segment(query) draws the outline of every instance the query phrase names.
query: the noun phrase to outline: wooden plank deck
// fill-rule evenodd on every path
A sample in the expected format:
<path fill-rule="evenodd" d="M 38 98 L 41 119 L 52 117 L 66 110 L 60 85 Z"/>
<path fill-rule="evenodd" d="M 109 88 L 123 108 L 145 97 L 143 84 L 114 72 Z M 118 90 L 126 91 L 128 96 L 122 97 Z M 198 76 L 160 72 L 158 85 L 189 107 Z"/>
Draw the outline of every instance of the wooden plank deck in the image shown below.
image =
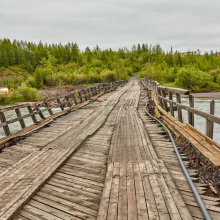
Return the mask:
<path fill-rule="evenodd" d="M 55 120 L 52 124 L 15 145 L 7 149 L 10 153 L 16 152 L 20 157 L 13 163 L 7 165 L 0 175 L 0 219 L 95 219 L 103 220 L 108 219 L 203 219 L 203 217 L 179 165 L 171 144 L 164 131 L 144 113 L 144 107 L 139 101 L 141 91 L 137 80 L 131 82 L 111 94 L 104 95 L 96 102 L 91 103 L 83 108 Z M 203 195 L 203 199 L 213 219 L 220 219 L 219 201 Z M 197 183 L 197 189 L 202 194 L 206 190 L 204 185 Z M 191 177 L 196 176 L 196 171 L 191 171 Z"/>

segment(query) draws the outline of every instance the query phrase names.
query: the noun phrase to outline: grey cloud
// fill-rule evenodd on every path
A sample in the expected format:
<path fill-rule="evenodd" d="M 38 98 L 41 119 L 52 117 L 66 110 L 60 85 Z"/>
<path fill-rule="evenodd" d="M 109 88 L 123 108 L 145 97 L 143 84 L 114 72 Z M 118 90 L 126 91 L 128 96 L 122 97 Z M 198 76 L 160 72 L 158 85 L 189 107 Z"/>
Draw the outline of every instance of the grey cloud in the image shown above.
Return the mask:
<path fill-rule="evenodd" d="M 142 43 L 154 44 L 160 43 L 164 50 L 170 50 L 171 45 L 176 50 L 183 51 L 200 49 L 201 51 L 220 50 L 219 40 L 220 30 L 219 24 L 220 16 L 219 12 L 220 6 L 219 1 L 213 0 L 208 1 L 202 0 L 198 1 L 192 0 L 135 0 L 110 0 L 83 0 L 79 1 L 65 0 L 40 0 L 36 1 L 32 0 L 21 0 L 17 1 L 13 0 L 1 0 L 0 5 L 0 38 L 7 37 L 11 39 L 27 40 L 37 42 L 41 41 L 49 43 L 66 43 L 70 41 L 77 42 L 82 50 L 88 45 L 91 49 L 98 43 L 102 49 L 111 47 L 116 50 L 120 47 L 126 47 L 130 49 L 133 44 Z"/>

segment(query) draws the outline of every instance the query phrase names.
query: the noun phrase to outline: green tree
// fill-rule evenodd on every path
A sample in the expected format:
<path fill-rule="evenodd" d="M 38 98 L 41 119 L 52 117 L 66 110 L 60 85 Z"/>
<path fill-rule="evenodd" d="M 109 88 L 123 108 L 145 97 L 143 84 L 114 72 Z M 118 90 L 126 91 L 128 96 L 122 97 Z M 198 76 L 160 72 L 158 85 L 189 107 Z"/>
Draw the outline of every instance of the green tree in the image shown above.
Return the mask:
<path fill-rule="evenodd" d="M 9 63 L 12 67 L 15 63 L 15 55 L 13 50 L 11 48 L 8 53 Z"/>
<path fill-rule="evenodd" d="M 182 65 L 182 58 L 179 52 L 177 55 L 176 65 L 182 67 L 183 63 Z"/>
<path fill-rule="evenodd" d="M 4 51 L 3 56 L 3 66 L 7 68 L 8 66 L 9 68 L 9 62 L 8 55 L 6 51 Z"/>
<path fill-rule="evenodd" d="M 41 88 L 43 85 L 43 80 L 41 72 L 39 68 L 38 67 L 35 71 L 34 77 L 35 79 L 36 84 L 36 88 Z"/>
<path fill-rule="evenodd" d="M 77 62 L 79 55 L 79 49 L 77 44 L 75 43 L 76 44 L 72 45 L 71 52 L 71 59 L 73 62 Z"/>
<path fill-rule="evenodd" d="M 1 51 L 0 52 L 0 67 L 3 66 L 3 57 Z"/>

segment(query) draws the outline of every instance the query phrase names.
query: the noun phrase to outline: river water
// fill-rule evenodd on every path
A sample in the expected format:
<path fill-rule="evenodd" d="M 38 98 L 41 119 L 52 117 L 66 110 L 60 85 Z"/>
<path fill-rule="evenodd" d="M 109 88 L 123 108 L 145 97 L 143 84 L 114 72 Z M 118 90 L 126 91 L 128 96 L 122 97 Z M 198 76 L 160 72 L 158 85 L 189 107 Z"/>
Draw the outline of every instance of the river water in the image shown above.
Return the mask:
<path fill-rule="evenodd" d="M 209 113 L 210 111 L 210 103 L 211 99 L 205 98 L 194 98 L 194 107 L 199 110 Z M 206 119 L 203 118 L 199 116 L 195 115 L 194 123 L 195 128 L 196 128 L 205 134 L 206 123 Z M 215 123 L 214 126 L 214 138 L 213 138 L 216 142 L 220 143 L 220 125 L 219 125 Z M 19 122 L 15 122 L 15 123 L 9 125 L 10 131 L 13 133 L 21 129 Z M 215 115 L 219 117 L 220 117 L 220 99 L 216 99 L 215 102 Z M 5 112 L 6 119 L 9 120 L 17 117 L 14 110 L 12 111 Z M 183 122 L 186 123 L 188 122 L 188 115 L 187 111 L 183 110 Z M 29 118 L 24 119 L 26 126 L 32 125 L 34 123 L 33 122 L 30 116 Z M 188 98 L 181 98 L 182 104 L 190 106 L 189 105 Z M 29 113 L 27 109 L 28 108 L 21 108 L 21 114 L 24 115 Z M 4 128 L 0 128 L 0 138 L 5 137 L 5 135 L 3 129 Z M 59 112 L 62 110 L 59 108 L 54 108 L 53 111 L 55 113 Z M 49 114 L 46 110 L 44 113 L 45 117 L 49 117 Z M 37 120 L 41 120 L 40 119 L 39 115 L 36 115 Z M 175 110 L 175 117 L 177 117 L 177 113 Z M 7 107 L 5 106 L 0 106 L 0 108 Z"/>

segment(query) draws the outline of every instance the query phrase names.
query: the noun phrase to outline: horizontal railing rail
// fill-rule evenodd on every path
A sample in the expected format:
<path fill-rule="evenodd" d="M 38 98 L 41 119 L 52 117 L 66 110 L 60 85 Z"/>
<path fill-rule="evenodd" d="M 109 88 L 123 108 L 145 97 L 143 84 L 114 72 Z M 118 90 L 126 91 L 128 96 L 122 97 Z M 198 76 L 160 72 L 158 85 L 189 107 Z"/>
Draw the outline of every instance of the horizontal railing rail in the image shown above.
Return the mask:
<path fill-rule="evenodd" d="M 119 81 L 110 83 L 106 83 L 96 84 L 90 87 L 83 89 L 75 91 L 52 98 L 46 99 L 39 103 L 32 106 L 28 103 L 7 107 L 0 109 L 0 128 L 4 127 L 3 128 L 6 137 L 12 134 L 10 130 L 9 125 L 16 122 L 20 122 L 21 129 L 27 128 L 24 119 L 31 117 L 33 124 L 35 124 L 39 122 L 36 117 L 38 114 L 40 117 L 40 121 L 45 119 L 49 116 L 46 116 L 45 112 L 48 112 L 50 116 L 54 114 L 53 109 L 56 108 L 60 108 L 61 111 L 64 111 L 65 109 L 72 108 L 88 100 L 93 97 L 98 95 L 115 89 L 119 86 L 124 85 L 128 80 Z M 8 120 L 7 117 L 6 112 L 10 112 L 14 110 L 16 117 Z M 21 110 L 22 108 L 26 108 L 28 114 L 22 115 Z"/>
<path fill-rule="evenodd" d="M 154 90 L 156 96 L 159 104 L 165 111 L 170 113 L 175 118 L 174 111 L 177 111 L 178 119 L 179 121 L 183 123 L 182 110 L 186 110 L 188 114 L 188 123 L 189 125 L 194 127 L 194 115 L 197 115 L 206 119 L 206 134 L 209 138 L 213 139 L 214 127 L 214 123 L 220 124 L 220 118 L 216 116 L 214 116 L 215 105 L 215 101 L 213 99 L 210 103 L 210 113 L 207 113 L 200 110 L 194 108 L 194 97 L 189 93 L 192 91 L 183 89 L 168 87 L 160 86 L 159 82 L 143 79 L 142 82 L 143 83 L 147 86 Z M 189 106 L 188 106 L 181 104 L 181 95 L 185 95 L 183 96 L 189 98 Z M 177 95 L 176 96 L 176 101 L 173 100 L 173 94 Z M 166 92 L 167 94 L 168 92 L 168 98 L 167 96 Z"/>

